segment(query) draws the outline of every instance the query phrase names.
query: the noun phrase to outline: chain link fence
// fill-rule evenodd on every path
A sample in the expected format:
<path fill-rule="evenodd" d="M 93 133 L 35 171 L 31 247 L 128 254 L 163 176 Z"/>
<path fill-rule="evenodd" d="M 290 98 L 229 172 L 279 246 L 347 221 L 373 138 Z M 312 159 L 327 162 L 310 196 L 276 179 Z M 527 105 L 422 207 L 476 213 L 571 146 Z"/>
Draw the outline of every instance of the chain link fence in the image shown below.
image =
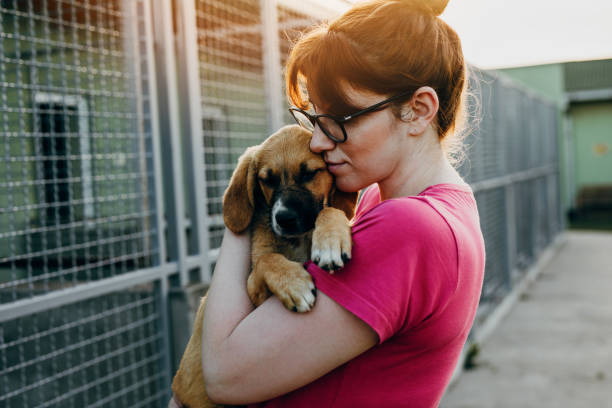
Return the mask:
<path fill-rule="evenodd" d="M 210 279 L 222 235 L 221 199 L 237 160 L 246 147 L 258 143 L 280 125 L 293 122 L 286 110 L 282 70 L 292 42 L 307 28 L 347 6 L 342 0 L 192 0 L 151 2 L 147 0 L 0 0 L 0 407 L 167 406 L 170 379 L 191 327 L 177 323 L 189 313 L 187 307 L 177 309 L 172 295 Z M 488 253 L 481 309 L 483 314 L 502 299 L 562 228 L 558 186 L 557 111 L 553 104 L 493 73 L 476 70 L 471 86 L 480 100 L 481 111 L 472 118 L 465 159 L 459 168 L 476 193 Z"/>

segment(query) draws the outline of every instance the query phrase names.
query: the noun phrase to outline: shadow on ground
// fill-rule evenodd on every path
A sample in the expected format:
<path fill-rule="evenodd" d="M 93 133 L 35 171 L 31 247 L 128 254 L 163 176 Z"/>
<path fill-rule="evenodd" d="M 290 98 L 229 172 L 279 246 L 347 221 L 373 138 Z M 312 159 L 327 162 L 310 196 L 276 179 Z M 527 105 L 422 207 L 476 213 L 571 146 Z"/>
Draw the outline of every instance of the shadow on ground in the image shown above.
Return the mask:
<path fill-rule="evenodd" d="M 574 230 L 597 230 L 612 231 L 612 210 L 592 210 L 584 212 L 572 215 L 569 220 L 569 229 Z"/>

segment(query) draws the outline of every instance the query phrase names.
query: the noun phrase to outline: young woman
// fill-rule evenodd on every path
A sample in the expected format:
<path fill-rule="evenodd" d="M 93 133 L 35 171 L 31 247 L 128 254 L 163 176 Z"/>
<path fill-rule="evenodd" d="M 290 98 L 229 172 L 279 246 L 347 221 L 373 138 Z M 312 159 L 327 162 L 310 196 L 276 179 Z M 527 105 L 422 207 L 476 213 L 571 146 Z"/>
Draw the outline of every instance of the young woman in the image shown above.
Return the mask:
<path fill-rule="evenodd" d="M 306 266 L 320 291 L 313 311 L 303 314 L 288 312 L 274 296 L 255 310 L 244 288 L 249 268 L 249 237 L 226 232 L 207 302 L 203 333 L 204 375 L 209 396 L 220 403 L 273 407 L 436 407 L 451 377 L 472 324 L 481 291 L 485 256 L 477 209 L 472 192 L 450 163 L 451 147 L 458 134 L 466 81 L 465 67 L 458 35 L 438 17 L 447 1 L 375 0 L 358 4 L 336 20 L 307 34 L 294 46 L 287 65 L 287 94 L 296 106 L 291 110 L 299 124 L 314 129 L 310 149 L 323 155 L 339 189 L 351 192 L 365 189 L 353 221 L 353 257 L 344 268 L 332 275 L 308 262 Z M 307 96 L 300 91 L 305 85 Z"/>

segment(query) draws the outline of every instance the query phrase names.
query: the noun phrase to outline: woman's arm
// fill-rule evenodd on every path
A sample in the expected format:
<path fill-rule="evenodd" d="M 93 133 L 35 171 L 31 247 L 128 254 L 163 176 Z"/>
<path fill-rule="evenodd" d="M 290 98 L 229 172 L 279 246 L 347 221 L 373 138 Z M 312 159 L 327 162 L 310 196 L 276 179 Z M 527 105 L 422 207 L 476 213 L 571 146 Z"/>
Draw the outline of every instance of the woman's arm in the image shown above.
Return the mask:
<path fill-rule="evenodd" d="M 273 296 L 254 310 L 246 292 L 246 281 L 249 269 L 250 249 L 250 236 L 246 235 L 238 236 L 226 230 L 221 250 L 206 304 L 202 337 L 202 355 L 204 376 L 209 397 L 220 403 L 233 404 L 242 404 L 266 400 L 289 392 L 309 383 L 374 346 L 378 340 L 376 333 L 365 323 L 324 294 L 319 292 L 315 307 L 311 312 L 300 314 L 289 311 Z"/>

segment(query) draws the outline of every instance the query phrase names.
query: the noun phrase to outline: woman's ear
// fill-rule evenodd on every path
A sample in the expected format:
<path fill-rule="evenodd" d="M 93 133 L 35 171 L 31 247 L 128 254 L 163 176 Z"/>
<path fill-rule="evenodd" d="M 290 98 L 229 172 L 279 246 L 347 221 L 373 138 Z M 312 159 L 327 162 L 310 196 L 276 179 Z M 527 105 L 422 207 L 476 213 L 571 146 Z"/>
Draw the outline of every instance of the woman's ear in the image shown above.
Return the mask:
<path fill-rule="evenodd" d="M 353 218 L 356 204 L 358 196 L 358 192 L 349 193 L 341 191 L 334 187 L 329 197 L 329 206 L 342 210 L 345 214 L 348 220 L 350 220 Z"/>
<path fill-rule="evenodd" d="M 248 148 L 238 160 L 238 164 L 233 173 L 228 186 L 223 197 L 223 216 L 225 224 L 233 233 L 242 233 L 250 224 L 254 210 L 254 189 L 257 188 L 256 177 L 256 164 L 255 155 L 258 149 L 258 146 Z"/>
<path fill-rule="evenodd" d="M 402 108 L 401 118 L 407 122 L 412 123 L 409 132 L 410 135 L 418 135 L 424 132 L 428 125 L 434 121 L 437 115 L 439 108 L 439 101 L 436 91 L 427 85 L 416 90 L 409 102 L 406 103 Z"/>

